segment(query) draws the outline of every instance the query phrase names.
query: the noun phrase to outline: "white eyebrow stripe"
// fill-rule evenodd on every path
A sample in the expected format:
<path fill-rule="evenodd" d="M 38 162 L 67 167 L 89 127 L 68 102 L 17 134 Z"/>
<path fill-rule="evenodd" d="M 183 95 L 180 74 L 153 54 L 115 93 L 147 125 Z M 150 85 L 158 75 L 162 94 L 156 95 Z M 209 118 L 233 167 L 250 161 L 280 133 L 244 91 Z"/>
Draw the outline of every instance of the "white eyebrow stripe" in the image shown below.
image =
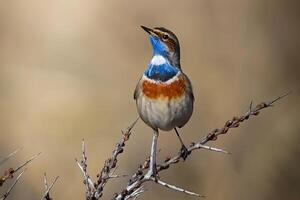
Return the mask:
<path fill-rule="evenodd" d="M 154 65 L 161 65 L 166 63 L 167 62 L 166 58 L 162 57 L 164 56 L 159 55 L 155 55 L 151 60 L 151 64 Z"/>

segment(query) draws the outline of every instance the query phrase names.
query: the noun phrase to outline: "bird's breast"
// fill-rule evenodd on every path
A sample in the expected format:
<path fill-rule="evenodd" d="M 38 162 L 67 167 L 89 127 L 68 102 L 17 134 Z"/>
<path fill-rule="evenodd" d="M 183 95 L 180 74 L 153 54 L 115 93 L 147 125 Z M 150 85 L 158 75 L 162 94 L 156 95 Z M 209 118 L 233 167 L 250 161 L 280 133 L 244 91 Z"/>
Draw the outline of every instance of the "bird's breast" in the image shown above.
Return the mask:
<path fill-rule="evenodd" d="M 179 73 L 171 79 L 165 82 L 158 81 L 152 80 L 146 77 L 142 78 L 141 88 L 143 95 L 147 98 L 155 100 L 156 99 L 168 99 L 168 100 L 181 98 L 185 93 L 186 87 L 186 81 L 180 71 Z"/>

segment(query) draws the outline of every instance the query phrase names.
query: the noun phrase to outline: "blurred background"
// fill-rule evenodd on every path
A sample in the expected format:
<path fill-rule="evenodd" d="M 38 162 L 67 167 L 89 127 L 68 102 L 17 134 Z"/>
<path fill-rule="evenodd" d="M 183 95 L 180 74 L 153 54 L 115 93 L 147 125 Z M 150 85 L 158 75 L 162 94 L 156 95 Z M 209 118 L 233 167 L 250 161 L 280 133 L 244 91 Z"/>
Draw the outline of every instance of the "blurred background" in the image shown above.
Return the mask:
<path fill-rule="evenodd" d="M 291 90 L 292 94 L 261 114 L 225 136 L 220 137 L 212 146 L 223 148 L 233 153 L 229 156 L 202 150 L 196 152 L 185 162 L 179 164 L 160 174 L 163 180 L 207 196 L 208 200 L 299 199 L 300 179 L 299 113 L 300 103 L 300 50 L 299 1 L 269 0 L 240 0 L 148 1 L 129 1 L 77 0 L 67 1 L 11 0 L 0 2 L 0 155 L 5 156 L 18 147 L 24 148 L 12 160 L 1 166 L 1 173 L 8 167 L 17 165 L 35 153 L 42 152 L 41 156 L 31 164 L 9 199 L 40 199 L 43 192 L 43 173 L 47 172 L 49 178 L 60 177 L 51 194 L 54 199 L 84 199 L 84 187 L 81 173 L 74 161 L 74 157 L 80 157 L 81 139 L 86 139 L 89 172 L 94 178 L 120 137 L 121 129 L 125 129 L 137 116 L 133 93 L 135 86 L 151 57 L 152 51 L 145 32 L 141 29 L 139 25 L 167 27 L 176 33 L 180 41 L 182 52 L 182 67 L 192 80 L 196 100 L 194 114 L 189 123 L 180 130 L 186 144 L 199 139 L 209 131 L 222 125 L 233 116 L 244 113 L 252 100 L 256 103 L 271 99 Z M 120 156 L 118 174 L 132 174 L 149 153 L 152 131 L 141 120 L 134 130 L 125 152 Z M 196 199 L 153 184 L 146 184 L 147 191 L 140 199 Z M 174 133 L 162 133 L 159 139 L 160 159 L 178 152 L 180 145 Z M 128 178 L 111 181 L 106 188 L 104 199 L 108 199 L 124 185 Z"/>

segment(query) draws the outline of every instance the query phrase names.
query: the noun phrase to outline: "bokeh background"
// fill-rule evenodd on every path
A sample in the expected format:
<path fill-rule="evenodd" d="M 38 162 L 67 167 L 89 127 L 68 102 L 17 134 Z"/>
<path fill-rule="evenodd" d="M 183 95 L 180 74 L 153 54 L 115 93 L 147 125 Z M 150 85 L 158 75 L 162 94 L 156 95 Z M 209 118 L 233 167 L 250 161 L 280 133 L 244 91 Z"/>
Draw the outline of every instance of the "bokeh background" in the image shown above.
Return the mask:
<path fill-rule="evenodd" d="M 160 174 L 161 178 L 168 182 L 205 195 L 212 200 L 299 199 L 300 179 L 299 113 L 300 101 L 300 50 L 299 1 L 269 0 L 251 0 L 137 1 L 74 0 L 70 1 L 11 0 L 0 2 L 0 153 L 2 157 L 19 147 L 24 148 L 12 160 L 1 167 L 1 171 L 11 166 L 15 166 L 37 152 L 42 152 L 41 156 L 31 164 L 9 199 L 40 199 L 43 189 L 43 173 L 47 172 L 49 178 L 60 177 L 52 193 L 53 199 L 84 199 L 84 188 L 81 174 L 73 159 L 80 156 L 81 139 L 86 138 L 89 171 L 94 178 L 120 136 L 120 130 L 126 128 L 137 116 L 133 94 L 134 87 L 151 57 L 151 49 L 146 35 L 139 26 L 164 26 L 174 31 L 180 39 L 182 51 L 182 67 L 192 80 L 196 99 L 194 115 L 188 124 L 180 130 L 186 143 L 197 140 L 210 130 L 222 126 L 227 119 L 246 111 L 251 100 L 258 102 L 271 99 L 291 90 L 292 94 L 255 118 L 211 144 L 233 152 L 228 156 L 202 150 L 194 153 L 186 162 L 179 164 Z M 149 153 L 152 130 L 140 121 L 136 127 L 124 153 L 119 160 L 118 174 L 132 174 Z M 196 199 L 191 197 L 148 183 L 147 191 L 140 199 Z M 174 133 L 163 133 L 159 137 L 160 159 L 178 152 L 180 145 Z M 126 183 L 127 178 L 110 181 L 107 186 L 104 198 L 108 199 Z"/>

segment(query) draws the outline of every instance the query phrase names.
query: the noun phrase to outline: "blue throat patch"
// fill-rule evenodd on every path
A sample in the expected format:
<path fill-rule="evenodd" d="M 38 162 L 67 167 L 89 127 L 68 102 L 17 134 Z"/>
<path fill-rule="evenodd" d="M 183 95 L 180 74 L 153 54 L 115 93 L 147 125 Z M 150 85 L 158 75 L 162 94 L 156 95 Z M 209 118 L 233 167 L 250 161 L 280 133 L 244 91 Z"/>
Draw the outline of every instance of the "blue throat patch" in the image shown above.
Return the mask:
<path fill-rule="evenodd" d="M 168 52 L 168 48 L 160 39 L 150 35 L 149 37 L 151 45 L 152 45 L 153 51 L 153 55 L 159 55 L 166 56 Z"/>
<path fill-rule="evenodd" d="M 148 66 L 148 67 L 144 74 L 149 78 L 155 80 L 161 81 L 164 82 L 170 79 L 176 75 L 178 73 L 179 69 L 176 68 L 169 64 L 169 62 L 166 62 L 166 63 L 159 65 L 154 65 L 150 63 Z"/>
<path fill-rule="evenodd" d="M 155 37 L 154 37 L 150 35 L 150 42 L 152 46 L 153 50 L 153 56 L 157 56 L 159 55 L 166 59 L 166 62 L 159 64 L 155 65 L 150 62 L 147 69 L 144 74 L 149 78 L 155 80 L 156 80 L 164 82 L 170 79 L 176 75 L 178 73 L 179 69 L 171 65 L 167 58 L 168 48 L 159 38 Z"/>

